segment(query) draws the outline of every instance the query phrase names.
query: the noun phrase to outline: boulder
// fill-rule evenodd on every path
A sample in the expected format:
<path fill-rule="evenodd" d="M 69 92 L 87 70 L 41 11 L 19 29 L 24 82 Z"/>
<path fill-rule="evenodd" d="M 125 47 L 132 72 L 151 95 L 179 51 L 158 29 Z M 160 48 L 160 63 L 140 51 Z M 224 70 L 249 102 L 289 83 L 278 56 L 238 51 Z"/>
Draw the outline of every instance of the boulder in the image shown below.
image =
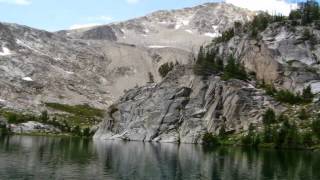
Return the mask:
<path fill-rule="evenodd" d="M 10 126 L 10 130 L 14 133 L 22 134 L 21 133 L 25 134 L 32 133 L 61 133 L 61 130 L 58 129 L 51 125 L 48 125 L 37 122 L 31 121 L 28 122 L 19 124 L 11 124 Z"/>

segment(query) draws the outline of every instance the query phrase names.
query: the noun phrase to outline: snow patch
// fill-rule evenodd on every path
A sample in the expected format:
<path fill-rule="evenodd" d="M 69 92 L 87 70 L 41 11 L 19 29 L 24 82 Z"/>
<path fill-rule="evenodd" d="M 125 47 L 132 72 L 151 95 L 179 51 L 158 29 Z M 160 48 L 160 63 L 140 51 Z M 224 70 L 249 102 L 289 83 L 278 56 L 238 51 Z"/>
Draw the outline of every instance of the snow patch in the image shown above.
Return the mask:
<path fill-rule="evenodd" d="M 190 21 L 188 20 L 182 20 L 181 23 L 185 26 L 189 25 Z"/>
<path fill-rule="evenodd" d="M 30 77 L 23 77 L 22 80 L 32 82 L 34 80 Z"/>
<path fill-rule="evenodd" d="M 203 35 L 210 37 L 215 38 L 221 35 L 218 33 L 208 33 L 210 32 L 206 33 Z"/>
<path fill-rule="evenodd" d="M 154 49 L 167 48 L 168 46 L 154 45 L 152 45 L 147 47 Z"/>
<path fill-rule="evenodd" d="M 6 102 L 6 100 L 0 98 L 0 102 Z"/>
<path fill-rule="evenodd" d="M 11 49 L 9 49 L 6 47 L 2 47 L 2 52 L 0 52 L 0 56 L 7 56 L 12 54 L 10 50 Z"/>
<path fill-rule="evenodd" d="M 66 73 L 71 75 L 75 73 L 74 72 L 68 71 L 66 71 Z"/>
<path fill-rule="evenodd" d="M 217 30 L 219 27 L 220 26 L 212 25 L 212 28 L 215 30 Z"/>
<path fill-rule="evenodd" d="M 315 82 L 310 84 L 312 90 L 312 94 L 313 93 L 315 94 L 320 93 L 320 82 Z"/>
<path fill-rule="evenodd" d="M 163 21 L 159 22 L 159 24 L 168 24 L 170 23 L 166 21 Z"/>
<path fill-rule="evenodd" d="M 191 34 L 193 34 L 192 30 L 186 29 L 188 30 L 184 30 L 187 32 Z"/>
<path fill-rule="evenodd" d="M 176 24 L 175 28 L 176 30 L 180 29 L 182 25 L 180 24 Z"/>

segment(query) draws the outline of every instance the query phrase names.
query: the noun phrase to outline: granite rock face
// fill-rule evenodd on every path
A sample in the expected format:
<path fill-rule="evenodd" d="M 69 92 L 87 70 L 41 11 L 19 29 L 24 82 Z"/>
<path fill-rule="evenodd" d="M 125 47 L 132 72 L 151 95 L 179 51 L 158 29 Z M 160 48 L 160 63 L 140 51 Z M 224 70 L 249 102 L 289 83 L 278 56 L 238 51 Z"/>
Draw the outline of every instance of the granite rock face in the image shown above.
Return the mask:
<path fill-rule="evenodd" d="M 280 88 L 288 89 L 292 91 L 299 92 L 306 86 L 311 85 L 314 93 L 320 93 L 319 83 L 320 84 L 319 68 L 320 50 L 320 31 L 315 27 L 293 26 L 288 22 L 282 22 L 280 23 L 274 23 L 268 26 L 264 31 L 259 34 L 257 38 L 253 38 L 246 34 L 238 34 L 229 41 L 215 45 L 212 48 L 218 49 L 218 51 L 222 57 L 227 57 L 231 54 L 234 54 L 237 58 L 245 67 L 248 72 L 254 72 L 258 80 L 264 81 L 267 83 L 273 83 Z M 305 37 L 306 31 L 310 32 L 310 37 Z"/>
<path fill-rule="evenodd" d="M 201 143 L 203 135 L 208 132 L 219 134 L 220 129 L 223 128 L 228 132 L 241 132 L 247 130 L 251 123 L 258 127 L 261 126 L 262 115 L 268 107 L 280 109 L 283 107 L 276 103 L 262 91 L 254 88 L 250 83 L 237 80 L 223 81 L 217 76 L 212 76 L 205 80 L 200 77 L 194 76 L 191 67 L 179 66 L 172 72 L 168 76 L 164 81 L 159 84 L 151 84 L 130 90 L 116 103 L 109 108 L 104 121 L 101 123 L 99 128 L 94 137 L 95 139 L 114 140 L 151 141 L 159 142 L 188 143 Z"/>

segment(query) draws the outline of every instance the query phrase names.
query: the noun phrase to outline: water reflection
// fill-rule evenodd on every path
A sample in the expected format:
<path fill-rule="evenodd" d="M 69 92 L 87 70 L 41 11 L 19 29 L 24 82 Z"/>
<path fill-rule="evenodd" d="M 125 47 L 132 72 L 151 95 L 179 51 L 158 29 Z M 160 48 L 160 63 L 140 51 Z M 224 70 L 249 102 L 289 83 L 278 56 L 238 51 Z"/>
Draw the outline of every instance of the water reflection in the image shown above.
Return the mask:
<path fill-rule="evenodd" d="M 90 179 L 153 180 L 193 180 L 197 179 L 206 180 L 212 179 L 217 180 L 221 179 L 226 180 L 240 179 L 243 180 L 251 180 L 289 179 L 296 180 L 320 179 L 320 154 L 316 153 L 299 151 L 289 151 L 257 150 L 249 149 L 231 148 L 203 149 L 202 146 L 188 145 L 164 144 L 154 144 L 134 142 L 98 141 L 93 142 L 89 140 L 74 138 L 27 137 L 23 136 L 14 136 L 0 139 L 0 179 Z"/>

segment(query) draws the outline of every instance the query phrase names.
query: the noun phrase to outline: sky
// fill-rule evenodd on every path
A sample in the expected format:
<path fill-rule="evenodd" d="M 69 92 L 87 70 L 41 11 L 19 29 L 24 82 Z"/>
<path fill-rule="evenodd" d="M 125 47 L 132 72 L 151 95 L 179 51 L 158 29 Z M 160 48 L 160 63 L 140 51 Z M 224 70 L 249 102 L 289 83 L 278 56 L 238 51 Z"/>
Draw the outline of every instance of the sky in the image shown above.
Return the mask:
<path fill-rule="evenodd" d="M 70 29 L 121 21 L 145 15 L 158 10 L 163 10 L 176 9 L 198 5 L 209 2 L 216 2 L 222 0 L 0 0 L 0 21 L 20 24 L 50 31 L 55 31 L 65 29 Z M 294 3 L 297 0 L 224 0 L 228 3 L 231 3 L 238 6 L 252 10 L 267 10 L 273 13 L 275 12 L 285 14 L 289 14 L 290 8 L 295 7 Z"/>

